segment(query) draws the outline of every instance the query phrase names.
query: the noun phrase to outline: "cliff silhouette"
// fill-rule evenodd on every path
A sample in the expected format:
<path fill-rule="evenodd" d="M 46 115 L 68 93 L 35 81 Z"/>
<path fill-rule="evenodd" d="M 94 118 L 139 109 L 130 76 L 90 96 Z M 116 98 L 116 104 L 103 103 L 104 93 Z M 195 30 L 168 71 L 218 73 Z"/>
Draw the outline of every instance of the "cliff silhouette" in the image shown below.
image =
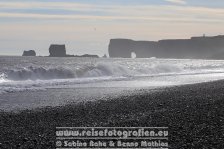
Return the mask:
<path fill-rule="evenodd" d="M 154 41 L 136 41 L 129 39 L 111 39 L 110 42 L 108 52 L 109 50 L 109 56 L 112 57 L 130 58 L 131 57 L 131 53 L 134 52 L 135 53 L 137 58 L 148 58 L 152 57 L 161 58 L 166 58 L 189 59 L 224 59 L 224 35 L 218 35 L 220 36 L 204 37 L 206 36 L 198 37 L 193 37 L 189 39 L 173 39 Z"/>

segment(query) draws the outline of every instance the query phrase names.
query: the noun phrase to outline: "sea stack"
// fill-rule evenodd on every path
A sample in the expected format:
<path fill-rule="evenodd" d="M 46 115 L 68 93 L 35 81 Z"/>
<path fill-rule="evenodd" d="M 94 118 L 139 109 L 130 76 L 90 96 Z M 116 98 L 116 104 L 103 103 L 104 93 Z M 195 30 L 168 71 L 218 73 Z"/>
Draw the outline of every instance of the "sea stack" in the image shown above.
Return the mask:
<path fill-rule="evenodd" d="M 66 57 L 66 49 L 65 45 L 61 45 L 54 44 L 50 45 L 49 51 L 50 55 L 48 56 L 53 57 Z"/>
<path fill-rule="evenodd" d="M 33 50 L 27 50 L 29 51 L 24 51 L 22 55 L 23 56 L 36 56 L 36 52 Z"/>

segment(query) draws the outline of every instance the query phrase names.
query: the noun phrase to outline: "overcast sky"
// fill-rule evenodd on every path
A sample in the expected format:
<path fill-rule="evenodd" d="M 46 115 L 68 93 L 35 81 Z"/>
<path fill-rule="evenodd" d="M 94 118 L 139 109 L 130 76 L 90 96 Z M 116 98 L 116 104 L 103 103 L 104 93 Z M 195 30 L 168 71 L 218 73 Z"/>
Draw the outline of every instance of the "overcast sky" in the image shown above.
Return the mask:
<path fill-rule="evenodd" d="M 37 55 L 48 55 L 48 49 L 51 43 L 60 44 L 66 44 L 68 54 L 82 54 L 86 53 L 93 54 L 97 54 L 101 56 L 107 52 L 108 45 L 111 38 L 128 38 L 136 40 L 155 40 L 173 38 L 190 38 L 191 36 L 212 35 L 224 34 L 224 0 L 107 0 L 65 0 L 61 1 L 57 0 L 0 0 L 0 55 L 21 55 L 23 50 L 27 50 L 31 49 L 36 50 Z"/>

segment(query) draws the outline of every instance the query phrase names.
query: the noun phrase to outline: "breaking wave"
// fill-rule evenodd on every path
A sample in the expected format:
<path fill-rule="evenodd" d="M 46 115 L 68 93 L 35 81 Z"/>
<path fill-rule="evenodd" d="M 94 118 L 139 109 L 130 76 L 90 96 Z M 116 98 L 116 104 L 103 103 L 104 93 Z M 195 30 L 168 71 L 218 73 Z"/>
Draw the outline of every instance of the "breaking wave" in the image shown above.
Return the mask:
<path fill-rule="evenodd" d="M 54 68 L 34 67 L 32 66 L 24 68 L 17 69 L 11 70 L 7 70 L 3 73 L 0 76 L 0 81 L 2 82 L 8 80 L 14 81 L 31 80 L 42 80 L 61 79 L 82 78 L 101 77 L 110 76 L 114 76 L 118 77 L 121 76 L 126 77 L 131 76 L 148 75 L 164 73 L 178 72 L 182 70 L 176 66 L 170 65 L 154 65 L 150 67 L 146 68 L 138 68 L 126 66 L 118 64 L 108 63 L 99 63 L 93 66 L 89 66 L 70 68 L 64 68 L 60 67 Z"/>
<path fill-rule="evenodd" d="M 16 66 L 16 68 L 12 67 L 8 67 L 1 70 L 0 75 L 0 94 L 2 93 L 22 91 L 31 90 L 41 90 L 49 88 L 68 88 L 81 85 L 85 85 L 90 86 L 89 82 L 90 83 L 103 82 L 105 81 L 130 80 L 138 79 L 138 77 L 147 77 L 147 79 L 151 80 L 155 79 L 168 81 L 162 77 L 173 75 L 171 76 L 184 75 L 207 74 L 224 73 L 224 66 L 223 62 L 206 63 L 203 61 L 185 62 L 185 60 L 179 61 L 146 59 L 146 60 L 137 61 L 129 60 L 120 60 L 97 62 L 89 62 L 73 63 L 73 62 L 63 65 L 52 64 L 50 65 L 35 65 L 26 67 Z"/>
<path fill-rule="evenodd" d="M 23 69 L 8 70 L 4 73 L 1 75 L 6 79 L 15 81 L 26 80 L 35 80 L 39 79 L 42 80 L 59 79 L 74 78 L 74 75 L 72 71 L 68 69 L 58 68 L 48 68 L 37 67 L 37 68 L 30 66 L 32 67 L 22 68 Z"/>

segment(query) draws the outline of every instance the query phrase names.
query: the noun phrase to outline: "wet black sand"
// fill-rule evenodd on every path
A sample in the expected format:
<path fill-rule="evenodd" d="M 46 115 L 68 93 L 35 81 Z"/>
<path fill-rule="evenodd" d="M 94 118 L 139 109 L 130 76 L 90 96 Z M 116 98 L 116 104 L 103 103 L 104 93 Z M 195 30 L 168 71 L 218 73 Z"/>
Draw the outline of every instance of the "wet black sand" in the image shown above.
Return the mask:
<path fill-rule="evenodd" d="M 129 126 L 164 127 L 169 127 L 169 144 L 171 149 L 192 148 L 198 149 L 202 148 L 207 149 L 220 149 L 224 148 L 224 81 L 216 81 L 216 82 L 187 85 L 162 89 L 153 93 L 143 89 L 135 94 L 127 95 L 117 98 L 108 97 L 108 99 L 69 105 L 64 107 L 46 108 L 34 111 L 30 110 L 20 112 L 15 114 L 11 113 L 1 112 L 0 117 L 0 148 L 54 148 L 55 134 L 55 127 L 66 126 L 71 127 L 86 126 Z"/>

